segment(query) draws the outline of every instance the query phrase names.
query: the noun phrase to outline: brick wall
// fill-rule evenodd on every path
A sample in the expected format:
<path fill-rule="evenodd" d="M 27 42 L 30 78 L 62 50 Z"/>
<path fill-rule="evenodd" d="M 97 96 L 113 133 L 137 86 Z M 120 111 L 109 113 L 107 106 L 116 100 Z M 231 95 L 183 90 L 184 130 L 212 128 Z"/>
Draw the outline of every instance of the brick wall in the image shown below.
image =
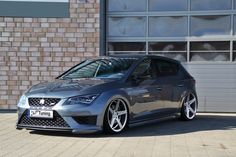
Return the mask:
<path fill-rule="evenodd" d="M 18 18 L 0 17 L 0 109 L 15 109 L 20 95 L 32 85 L 36 84 L 45 80 L 49 80 L 54 78 L 67 69 L 87 58 L 99 55 L 99 0 L 70 0 L 70 18 Z"/>

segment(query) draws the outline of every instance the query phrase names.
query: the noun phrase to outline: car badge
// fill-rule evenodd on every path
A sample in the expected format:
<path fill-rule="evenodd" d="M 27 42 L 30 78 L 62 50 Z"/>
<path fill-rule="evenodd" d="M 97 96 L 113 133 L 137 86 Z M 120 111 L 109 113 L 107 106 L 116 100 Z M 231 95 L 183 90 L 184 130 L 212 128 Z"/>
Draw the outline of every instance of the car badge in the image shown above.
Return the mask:
<path fill-rule="evenodd" d="M 42 105 L 44 105 L 45 101 L 44 99 L 41 99 L 39 103 Z"/>

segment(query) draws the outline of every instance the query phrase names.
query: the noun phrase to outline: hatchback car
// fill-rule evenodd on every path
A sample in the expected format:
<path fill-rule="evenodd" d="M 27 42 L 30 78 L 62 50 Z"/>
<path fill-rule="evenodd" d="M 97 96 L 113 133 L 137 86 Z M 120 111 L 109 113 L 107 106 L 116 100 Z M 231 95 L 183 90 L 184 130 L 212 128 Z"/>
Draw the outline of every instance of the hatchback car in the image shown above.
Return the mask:
<path fill-rule="evenodd" d="M 129 56 L 101 57 L 93 59 L 89 59 L 73 67 L 59 76 L 54 80 L 37 84 L 33 86 L 21 96 L 18 105 L 18 114 L 17 129 L 45 130 L 68 131 L 75 133 L 89 133 L 103 130 L 109 133 L 118 133 L 122 131 L 127 127 L 145 122 L 149 122 L 158 119 L 178 115 L 184 120 L 191 120 L 195 117 L 197 109 L 197 97 L 195 89 L 195 80 L 183 67 L 178 61 L 158 56 L 145 55 L 143 56 Z"/>

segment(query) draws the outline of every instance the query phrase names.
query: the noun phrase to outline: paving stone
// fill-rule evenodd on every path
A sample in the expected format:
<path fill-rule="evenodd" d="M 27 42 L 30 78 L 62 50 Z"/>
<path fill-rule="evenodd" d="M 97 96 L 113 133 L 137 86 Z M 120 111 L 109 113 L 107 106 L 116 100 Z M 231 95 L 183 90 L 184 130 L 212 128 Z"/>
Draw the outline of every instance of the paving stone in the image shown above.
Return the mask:
<path fill-rule="evenodd" d="M 93 134 L 83 135 L 75 135 L 66 133 L 50 132 L 43 132 L 23 130 L 16 130 L 15 125 L 17 118 L 16 113 L 6 114 L 0 113 L 0 157 L 13 157 L 17 156 L 28 157 L 40 156 L 59 157 L 69 157 L 73 156 L 86 157 L 236 157 L 236 114 L 200 114 L 197 119 L 191 122 L 183 122 L 176 120 L 170 120 L 142 126 L 131 128 L 124 132 L 118 135 Z M 213 122 L 215 126 L 209 127 L 206 125 Z"/>

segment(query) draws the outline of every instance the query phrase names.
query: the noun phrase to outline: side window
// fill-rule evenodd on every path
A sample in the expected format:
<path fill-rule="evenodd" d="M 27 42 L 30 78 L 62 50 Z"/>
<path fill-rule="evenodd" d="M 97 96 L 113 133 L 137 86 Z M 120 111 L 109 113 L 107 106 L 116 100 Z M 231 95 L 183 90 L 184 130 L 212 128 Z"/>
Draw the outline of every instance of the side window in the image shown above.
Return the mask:
<path fill-rule="evenodd" d="M 177 75 L 179 67 L 177 63 L 172 62 L 163 60 L 158 60 L 156 61 L 157 75 L 160 76 L 164 76 Z"/>
<path fill-rule="evenodd" d="M 153 68 L 153 65 L 151 59 L 146 59 L 137 66 L 132 75 L 132 77 L 136 77 L 144 79 L 151 79 L 155 77 L 156 75 L 155 71 L 154 73 L 155 68 Z"/>

